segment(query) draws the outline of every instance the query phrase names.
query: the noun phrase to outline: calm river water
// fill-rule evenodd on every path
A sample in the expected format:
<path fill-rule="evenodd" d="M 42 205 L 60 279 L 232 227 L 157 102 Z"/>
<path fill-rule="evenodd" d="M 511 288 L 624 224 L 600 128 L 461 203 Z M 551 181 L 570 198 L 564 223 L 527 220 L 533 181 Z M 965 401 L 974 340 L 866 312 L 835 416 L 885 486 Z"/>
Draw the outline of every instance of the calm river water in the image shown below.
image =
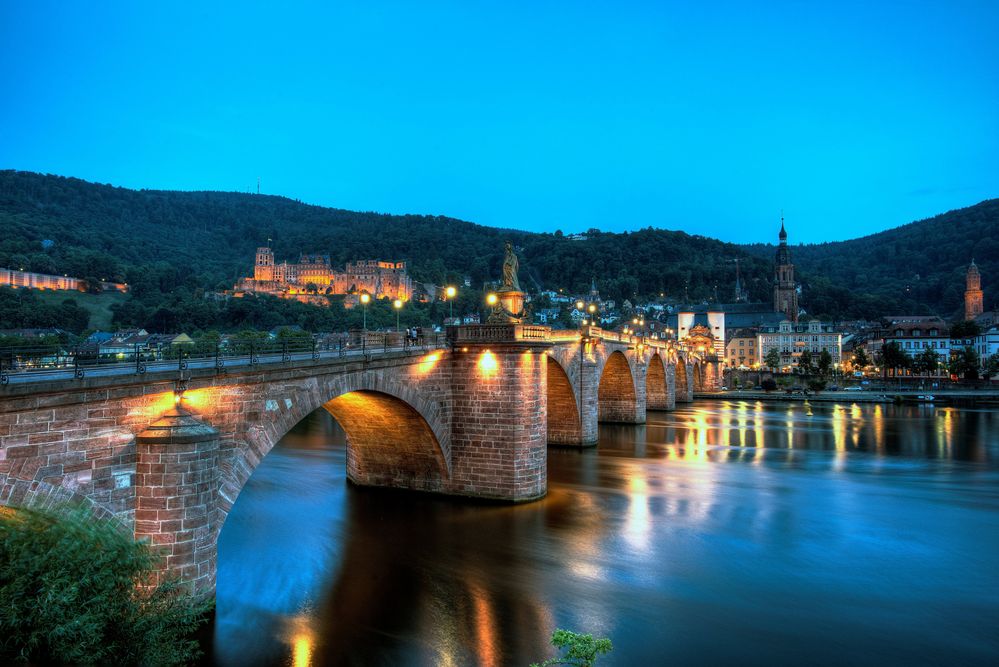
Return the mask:
<path fill-rule="evenodd" d="M 999 414 L 986 410 L 917 406 L 752 403 L 724 400 L 650 413 L 646 426 L 602 426 L 597 449 L 549 451 L 549 496 L 540 502 L 519 506 L 484 505 L 423 495 L 355 488 L 346 483 L 343 433 L 322 409 L 290 432 L 259 466 L 235 505 L 220 538 L 216 623 L 205 665 L 525 665 L 552 655 L 547 640 L 557 626 L 612 638 L 614 649 L 599 665 L 999 665 Z"/>

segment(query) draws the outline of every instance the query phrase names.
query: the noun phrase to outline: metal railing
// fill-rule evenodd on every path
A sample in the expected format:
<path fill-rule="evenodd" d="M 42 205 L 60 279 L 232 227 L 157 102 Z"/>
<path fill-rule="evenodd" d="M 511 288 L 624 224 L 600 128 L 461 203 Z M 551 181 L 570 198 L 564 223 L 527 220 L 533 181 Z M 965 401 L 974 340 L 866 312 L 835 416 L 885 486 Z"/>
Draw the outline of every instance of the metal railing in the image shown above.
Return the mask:
<path fill-rule="evenodd" d="M 25 382 L 68 379 L 101 376 L 142 375 L 153 372 L 210 368 L 221 374 L 229 368 L 279 363 L 307 363 L 324 359 L 371 355 L 402 351 L 427 351 L 444 347 L 447 341 L 444 334 L 429 333 L 411 337 L 400 333 L 367 332 L 359 336 L 344 334 L 336 337 L 298 338 L 283 340 L 255 339 L 233 339 L 217 342 L 154 346 L 142 343 L 126 346 L 86 344 L 77 346 L 47 346 L 0 348 L 0 385 Z"/>

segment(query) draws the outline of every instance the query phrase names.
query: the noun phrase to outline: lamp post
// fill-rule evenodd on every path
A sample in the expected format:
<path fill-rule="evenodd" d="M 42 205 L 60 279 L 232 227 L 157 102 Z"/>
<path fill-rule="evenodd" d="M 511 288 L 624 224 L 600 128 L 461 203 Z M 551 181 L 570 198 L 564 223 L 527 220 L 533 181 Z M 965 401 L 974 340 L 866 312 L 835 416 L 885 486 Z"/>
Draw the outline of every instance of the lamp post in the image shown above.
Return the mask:
<path fill-rule="evenodd" d="M 446 298 L 449 303 L 449 319 L 453 322 L 453 300 L 456 294 L 456 288 L 452 286 L 448 286 L 445 291 Z"/>
<path fill-rule="evenodd" d="M 400 315 L 403 304 L 402 300 L 397 298 L 393 302 L 393 307 L 395 308 L 397 315 L 397 321 L 396 332 L 400 332 Z"/>
<path fill-rule="evenodd" d="M 370 295 L 366 293 L 362 293 L 360 296 L 360 300 L 362 304 L 363 311 L 362 322 L 362 330 L 366 332 L 366 311 L 367 305 L 370 300 Z"/>

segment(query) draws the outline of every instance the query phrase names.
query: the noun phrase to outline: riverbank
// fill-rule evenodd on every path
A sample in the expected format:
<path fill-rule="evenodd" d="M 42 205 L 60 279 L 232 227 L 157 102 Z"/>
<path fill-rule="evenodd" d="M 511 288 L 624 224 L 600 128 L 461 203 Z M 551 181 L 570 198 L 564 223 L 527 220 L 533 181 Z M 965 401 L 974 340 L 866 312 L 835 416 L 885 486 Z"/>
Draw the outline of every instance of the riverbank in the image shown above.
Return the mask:
<path fill-rule="evenodd" d="M 782 391 L 750 391 L 731 390 L 715 392 L 697 392 L 694 398 L 722 399 L 752 401 L 789 402 L 885 403 L 931 403 L 939 405 L 970 406 L 999 406 L 999 393 L 993 390 L 925 391 L 881 391 L 833 391 L 811 392 L 807 395 L 800 393 L 789 394 Z"/>

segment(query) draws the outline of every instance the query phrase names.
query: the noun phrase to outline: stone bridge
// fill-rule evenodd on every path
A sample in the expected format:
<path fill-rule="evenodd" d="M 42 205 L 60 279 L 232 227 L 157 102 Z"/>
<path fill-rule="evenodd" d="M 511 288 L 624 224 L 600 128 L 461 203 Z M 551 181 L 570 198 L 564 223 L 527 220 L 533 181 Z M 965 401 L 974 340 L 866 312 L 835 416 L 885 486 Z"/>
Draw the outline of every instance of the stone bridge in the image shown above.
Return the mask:
<path fill-rule="evenodd" d="M 0 505 L 45 507 L 64 502 L 85 502 L 97 516 L 112 518 L 162 550 L 164 570 L 191 583 L 199 594 L 213 594 L 218 535 L 244 484 L 275 443 L 304 417 L 321 406 L 332 414 L 347 433 L 347 477 L 354 483 L 517 502 L 540 498 L 547 492 L 546 447 L 596 445 L 598 422 L 644 423 L 647 409 L 664 410 L 692 400 L 694 391 L 712 388 L 719 376 L 713 362 L 704 361 L 673 343 L 605 332 L 593 327 L 564 332 L 528 325 L 489 324 L 452 328 L 446 347 L 429 351 L 406 350 L 339 358 L 285 361 L 234 368 L 224 373 L 212 368 L 11 384 L 0 388 Z"/>

